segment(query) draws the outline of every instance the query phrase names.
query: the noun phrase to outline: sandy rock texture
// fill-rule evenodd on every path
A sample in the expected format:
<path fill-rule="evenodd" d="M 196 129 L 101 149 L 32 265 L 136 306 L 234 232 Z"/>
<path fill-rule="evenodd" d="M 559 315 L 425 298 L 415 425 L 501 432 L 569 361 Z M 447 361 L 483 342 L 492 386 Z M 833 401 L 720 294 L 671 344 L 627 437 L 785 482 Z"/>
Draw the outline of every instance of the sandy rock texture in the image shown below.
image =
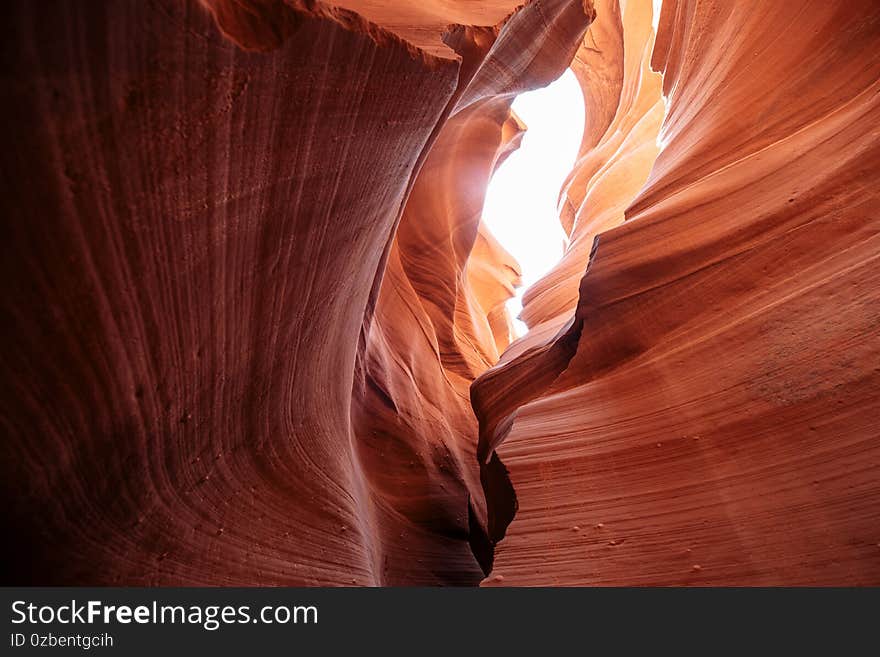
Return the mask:
<path fill-rule="evenodd" d="M 658 17 L 651 0 L 106 0 L 8 1 L 0 70 L 6 146 L 0 158 L 3 358 L 0 364 L 0 473 L 4 584 L 181 585 L 773 585 L 880 584 L 880 60 L 880 7 L 875 1 L 664 0 Z M 510 108 L 516 94 L 552 83 L 570 65 L 582 86 L 587 119 L 576 163 L 560 191 L 559 216 L 570 242 L 559 264 L 525 294 L 523 316 L 531 331 L 516 340 L 504 304 L 520 283 L 521 268 L 480 221 L 486 185 L 528 129 Z"/>
<path fill-rule="evenodd" d="M 873 2 L 766 3 L 665 0 L 649 65 L 661 73 L 668 110 L 658 137 L 663 147 L 652 167 L 642 166 L 655 146 L 656 78 L 646 66 L 645 38 L 649 3 L 621 3 L 620 21 L 597 4 L 596 39 L 613 45 L 578 60 L 596 63 L 581 76 L 618 80 L 617 114 L 611 87 L 602 94 L 585 91 L 592 112 L 581 159 L 565 191 L 562 220 L 572 236 L 572 247 L 560 266 L 530 292 L 524 315 L 540 328 L 474 384 L 475 408 L 481 420 L 481 457 L 502 460 L 510 475 L 489 502 L 495 540 L 501 537 L 489 585 L 785 585 L 876 584 L 880 581 L 880 359 L 878 287 L 880 132 L 880 8 Z"/>
<path fill-rule="evenodd" d="M 17 540 L 4 542 L 6 584 L 477 584 L 484 574 L 475 553 L 487 554 L 486 513 L 476 456 L 477 428 L 467 392 L 473 378 L 496 360 L 509 338 L 508 318 L 499 310 L 517 276 L 517 266 L 478 225 L 482 194 L 491 171 L 522 130 L 508 108 L 517 91 L 548 83 L 566 69 L 594 13 L 583 2 L 541 0 L 519 10 L 511 3 L 410 3 L 414 19 L 393 10 L 402 4 L 254 1 L 56 2 L 50 7 L 22 0 L 4 5 L 11 36 L 3 50 L 3 114 L 11 133 L 3 157 L 3 275 L 2 452 L 3 520 Z"/>

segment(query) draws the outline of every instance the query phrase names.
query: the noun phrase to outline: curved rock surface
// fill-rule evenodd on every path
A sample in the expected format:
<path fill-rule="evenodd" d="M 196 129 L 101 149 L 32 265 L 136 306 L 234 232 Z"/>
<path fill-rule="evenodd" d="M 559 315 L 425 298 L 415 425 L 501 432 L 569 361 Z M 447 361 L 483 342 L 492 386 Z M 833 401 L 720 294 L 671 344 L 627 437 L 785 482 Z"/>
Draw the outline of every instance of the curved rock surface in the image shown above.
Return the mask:
<path fill-rule="evenodd" d="M 5 584 L 294 585 L 880 584 L 880 348 L 877 341 L 880 132 L 880 9 L 872 1 L 779 3 L 664 0 L 655 41 L 651 0 L 424 0 L 186 0 L 37 3 L 15 0 L 4 5 L 10 31 L 2 55 L 2 112 L 10 133 L 2 159 L 4 357 L 0 363 L 1 470 Z M 520 281 L 520 267 L 480 222 L 486 184 L 527 129 L 510 109 L 517 93 L 551 83 L 570 64 L 581 83 L 588 117 L 578 159 L 560 195 L 560 219 L 571 240 L 564 257 L 523 299 L 529 334 L 515 342 L 504 304 Z"/>
<path fill-rule="evenodd" d="M 602 64 L 586 76 L 617 78 L 620 102 L 609 122 L 615 98 L 585 91 L 594 123 L 583 139 L 587 151 L 569 181 L 562 217 L 574 240 L 563 264 L 530 293 L 524 315 L 539 326 L 474 385 L 475 408 L 481 419 L 481 457 L 505 463 L 515 497 L 489 498 L 494 540 L 500 539 L 489 585 L 811 585 L 880 583 L 880 389 L 878 305 L 880 59 L 880 9 L 875 2 L 718 3 L 695 0 L 665 0 L 651 62 L 662 78 L 668 109 L 660 135 L 663 147 L 642 190 L 657 105 L 639 97 L 654 83 L 650 73 L 634 64 L 647 51 L 629 34 L 646 30 L 649 3 L 626 3 L 615 34 L 598 4 L 597 39 L 623 45 L 623 57 L 612 47 L 588 52 Z M 581 267 L 576 298 L 571 280 Z M 537 330 L 548 320 L 555 332 Z"/>
<path fill-rule="evenodd" d="M 516 265 L 478 225 L 483 191 L 494 166 L 522 129 L 508 109 L 517 92 L 552 81 L 570 61 L 593 14 L 579 1 L 540 0 L 515 12 L 511 3 L 410 3 L 344 3 L 338 7 L 307 1 L 59 2 L 49 11 L 24 0 L 6 5 L 11 34 L 3 52 L 3 119 L 15 128 L 3 158 L 3 317 L 6 353 L 2 366 L 4 524 L 17 538 L 5 543 L 6 583 L 79 584 L 476 584 L 486 555 L 485 505 L 476 460 L 477 425 L 469 406 L 468 387 L 508 343 L 509 331 L 500 307 L 517 277 Z M 492 21 L 449 27 L 454 21 Z"/>

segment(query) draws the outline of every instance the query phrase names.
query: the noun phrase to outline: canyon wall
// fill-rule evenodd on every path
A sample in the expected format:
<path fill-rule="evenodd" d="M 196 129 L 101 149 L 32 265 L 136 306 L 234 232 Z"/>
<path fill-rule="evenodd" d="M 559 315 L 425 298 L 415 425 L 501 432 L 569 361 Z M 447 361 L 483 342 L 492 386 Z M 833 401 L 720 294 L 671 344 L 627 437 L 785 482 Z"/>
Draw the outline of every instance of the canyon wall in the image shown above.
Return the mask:
<path fill-rule="evenodd" d="M 2 55 L 2 112 L 10 133 L 2 159 L 2 321 L 5 351 L 0 368 L 4 584 L 294 585 L 880 584 L 880 357 L 877 338 L 880 133 L 880 10 L 874 2 L 664 0 L 655 41 L 651 0 L 428 0 L 424 2 L 277 0 L 179 0 L 39 3 L 16 0 L 3 5 L 10 30 Z M 486 184 L 527 129 L 510 109 L 517 93 L 550 83 L 570 65 L 582 84 L 587 120 L 578 159 L 560 194 L 560 219 L 571 243 L 559 264 L 525 294 L 523 316 L 531 331 L 515 342 L 504 304 L 519 283 L 520 267 L 480 222 Z"/>
<path fill-rule="evenodd" d="M 324 5 L 318 1 L 58 2 L 49 7 L 22 0 L 4 4 L 11 35 L 3 51 L 3 116 L 11 131 L 3 159 L 3 320 L 5 348 L 1 377 L 3 511 L 5 584 L 249 585 L 477 584 L 491 555 L 476 450 L 477 424 L 469 406 L 468 387 L 508 343 L 509 327 L 501 306 L 517 278 L 517 266 L 478 224 L 483 192 L 491 172 L 523 130 L 508 108 L 518 91 L 548 83 L 566 69 L 594 13 L 579 1 L 540 0 L 518 10 L 513 2 Z"/>
<path fill-rule="evenodd" d="M 580 159 L 563 197 L 562 218 L 573 244 L 561 265 L 527 295 L 524 315 L 536 329 L 475 383 L 472 394 L 481 424 L 481 461 L 503 461 L 508 479 L 488 501 L 496 554 L 490 585 L 811 585 L 880 583 L 880 347 L 878 343 L 880 171 L 880 8 L 875 2 L 712 2 L 704 0 L 665 0 L 650 65 L 661 74 L 668 108 L 659 136 L 662 148 L 649 174 L 643 165 L 656 149 L 651 132 L 659 110 L 648 90 L 657 80 L 646 68 L 644 39 L 630 39 L 631 26 L 647 31 L 649 3 L 623 3 L 620 22 L 610 26 L 600 3 L 593 30 L 609 47 L 586 50 L 593 63 L 581 80 L 613 79 L 604 96 L 585 88 L 590 118 Z"/>

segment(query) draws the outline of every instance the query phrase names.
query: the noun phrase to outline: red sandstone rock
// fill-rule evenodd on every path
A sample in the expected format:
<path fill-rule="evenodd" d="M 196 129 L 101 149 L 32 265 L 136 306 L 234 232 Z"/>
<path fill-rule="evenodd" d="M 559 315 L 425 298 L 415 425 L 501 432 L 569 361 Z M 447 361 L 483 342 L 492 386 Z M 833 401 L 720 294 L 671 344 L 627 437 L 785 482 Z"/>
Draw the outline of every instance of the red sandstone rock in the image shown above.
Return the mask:
<path fill-rule="evenodd" d="M 530 347 L 516 346 L 474 385 L 475 408 L 482 421 L 482 455 L 487 459 L 494 447 L 507 468 L 519 509 L 508 528 L 513 500 L 489 499 L 495 540 L 507 531 L 496 551 L 492 583 L 501 575 L 505 585 L 724 585 L 878 584 L 880 565 L 874 545 L 880 525 L 880 375 L 877 333 L 880 140 L 876 129 L 880 115 L 880 9 L 875 2 L 719 3 L 665 0 L 652 63 L 662 73 L 669 107 L 660 136 L 665 145 L 645 185 L 626 211 L 626 223 L 597 235 L 588 267 L 582 251 L 573 256 L 584 266 L 575 307 L 557 337 L 527 338 Z M 606 228 L 605 208 L 617 208 L 631 190 L 618 184 L 594 204 L 569 203 L 567 226 L 576 238 Z M 570 268 L 563 264 L 531 294 L 526 310 L 540 321 L 572 306 L 567 291 Z M 635 157 L 642 137 L 620 135 L 623 150 L 596 163 L 606 167 Z M 577 535 L 567 528 L 604 522 L 602 535 Z M 585 147 L 602 149 L 602 142 L 589 127 Z M 621 23 L 627 50 L 630 4 Z M 631 123 L 629 102 L 614 120 Z M 607 35 L 600 4 L 596 29 Z M 599 187 L 591 172 L 586 197 Z"/>
<path fill-rule="evenodd" d="M 735 3 L 665 0 L 655 44 L 649 0 L 557 0 L 462 2 L 251 0 L 59 2 L 51 9 L 18 0 L 8 3 L 1 106 L 10 135 L 2 159 L 4 356 L 0 370 L 3 520 L 16 539 L 4 543 L 5 584 L 473 585 L 676 584 L 880 584 L 880 496 L 877 239 L 880 99 L 880 12 L 875 2 Z M 560 264 L 526 294 L 523 315 L 532 331 L 514 344 L 504 303 L 519 282 L 519 267 L 479 221 L 486 184 L 526 128 L 509 109 L 516 93 L 549 83 L 571 64 L 583 87 L 588 119 L 576 164 L 561 192 L 561 221 L 572 242 Z"/>
<path fill-rule="evenodd" d="M 5 544 L 6 583 L 79 584 L 475 584 L 484 576 L 473 550 L 486 554 L 485 506 L 476 458 L 477 429 L 467 391 L 475 376 L 493 363 L 509 338 L 500 305 L 516 279 L 514 264 L 478 226 L 482 194 L 502 149 L 514 146 L 519 129 L 508 110 L 517 91 L 549 82 L 565 70 L 593 13 L 578 0 L 534 3 L 511 15 L 511 2 L 482 3 L 478 9 L 445 12 L 355 2 L 339 8 L 306 1 L 59 3 L 51 12 L 24 0 L 6 7 L 12 36 L 3 50 L 4 120 L 13 130 L 3 160 L 5 348 L 2 377 L 4 523 L 18 538 Z M 446 22 L 472 19 L 489 23 L 451 27 L 442 43 Z"/>

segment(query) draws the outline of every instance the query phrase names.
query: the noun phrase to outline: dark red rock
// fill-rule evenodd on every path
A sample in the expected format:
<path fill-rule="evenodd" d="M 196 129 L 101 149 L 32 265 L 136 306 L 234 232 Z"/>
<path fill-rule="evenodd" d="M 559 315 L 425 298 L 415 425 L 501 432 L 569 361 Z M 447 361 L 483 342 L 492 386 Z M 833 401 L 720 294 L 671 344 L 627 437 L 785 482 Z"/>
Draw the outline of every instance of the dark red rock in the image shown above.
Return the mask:
<path fill-rule="evenodd" d="M 8 34 L 3 46 L 2 262 L 4 358 L 0 362 L 0 402 L 5 584 L 248 585 L 671 585 L 879 584 L 880 503 L 880 357 L 877 337 L 880 138 L 880 11 L 875 2 L 735 3 L 665 0 L 655 44 L 650 0 L 559 0 L 401 3 L 360 0 L 189 0 L 38 3 L 16 0 L 4 5 Z M 560 219 L 572 242 L 560 264 L 524 296 L 529 335 L 513 342 L 504 303 L 519 283 L 519 267 L 479 221 L 486 184 L 526 128 L 509 109 L 515 94 L 553 81 L 570 63 L 583 87 L 588 119 L 576 164 L 562 189 Z"/>
<path fill-rule="evenodd" d="M 548 82 L 564 70 L 590 19 L 580 2 L 543 2 L 518 11 L 502 26 L 454 28 L 445 47 L 433 27 L 421 45 L 404 39 L 425 32 L 427 23 L 383 27 L 349 10 L 311 2 L 170 2 L 8 3 L 5 11 L 10 34 L 3 51 L 3 118 L 11 130 L 3 158 L 3 307 L 5 346 L 1 397 L 4 524 L 17 539 L 5 543 L 6 584 L 475 584 L 483 575 L 469 543 L 484 531 L 485 513 L 475 456 L 476 428 L 466 388 L 507 343 L 497 316 L 504 295 L 470 288 L 470 276 L 489 276 L 505 256 L 489 246 L 468 270 L 468 249 L 477 241 L 478 223 L 468 212 L 479 212 L 481 194 L 415 180 L 423 164 L 436 173 L 470 163 L 480 168 L 484 187 L 502 145 L 512 142 L 508 106 L 517 90 Z M 452 297 L 426 286 L 419 270 L 420 222 L 436 222 L 436 234 L 463 240 L 424 263 L 457 280 Z M 409 195 L 429 199 L 421 189 L 431 189 L 449 208 L 403 207 Z M 498 1 L 474 12 L 501 21 L 513 8 Z"/>

